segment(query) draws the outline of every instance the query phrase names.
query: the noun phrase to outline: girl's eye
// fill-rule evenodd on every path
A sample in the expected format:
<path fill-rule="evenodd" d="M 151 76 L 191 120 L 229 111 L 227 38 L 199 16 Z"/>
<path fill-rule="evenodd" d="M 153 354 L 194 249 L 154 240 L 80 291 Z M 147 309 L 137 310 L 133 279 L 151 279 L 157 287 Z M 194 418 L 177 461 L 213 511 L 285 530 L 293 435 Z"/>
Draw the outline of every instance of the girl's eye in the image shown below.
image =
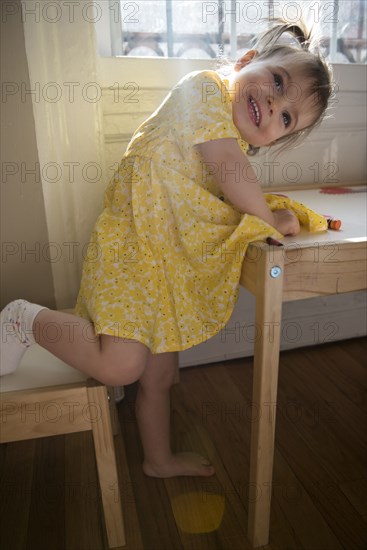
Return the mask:
<path fill-rule="evenodd" d="M 281 91 L 283 86 L 283 80 L 280 74 L 274 74 L 274 80 L 275 86 L 277 90 L 277 91 Z"/>
<path fill-rule="evenodd" d="M 286 128 L 290 125 L 291 121 L 291 117 L 288 112 L 283 112 L 282 115 L 283 121 Z"/>

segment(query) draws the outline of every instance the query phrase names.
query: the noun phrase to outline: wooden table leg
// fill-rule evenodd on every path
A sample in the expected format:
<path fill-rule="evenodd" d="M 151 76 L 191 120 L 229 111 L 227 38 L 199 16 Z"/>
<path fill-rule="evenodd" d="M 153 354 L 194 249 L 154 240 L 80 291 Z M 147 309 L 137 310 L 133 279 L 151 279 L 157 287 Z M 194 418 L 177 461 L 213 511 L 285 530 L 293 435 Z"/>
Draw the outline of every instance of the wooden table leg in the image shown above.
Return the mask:
<path fill-rule="evenodd" d="M 108 400 L 106 387 L 102 385 L 92 385 L 87 388 L 89 403 L 94 406 L 91 409 L 91 415 L 95 413 L 95 418 L 91 419 L 95 452 L 103 505 L 108 542 L 110 548 L 120 547 L 125 545 L 125 537 L 119 485 L 116 460 Z"/>
<path fill-rule="evenodd" d="M 284 266 L 282 250 L 271 247 L 267 249 L 263 248 L 257 267 L 256 296 L 256 326 L 258 337 L 255 344 L 254 358 L 253 397 L 254 416 L 251 437 L 248 533 L 249 540 L 254 547 L 264 546 L 268 544 L 269 534 L 272 482 L 277 393 L 281 324 L 283 277 Z"/>

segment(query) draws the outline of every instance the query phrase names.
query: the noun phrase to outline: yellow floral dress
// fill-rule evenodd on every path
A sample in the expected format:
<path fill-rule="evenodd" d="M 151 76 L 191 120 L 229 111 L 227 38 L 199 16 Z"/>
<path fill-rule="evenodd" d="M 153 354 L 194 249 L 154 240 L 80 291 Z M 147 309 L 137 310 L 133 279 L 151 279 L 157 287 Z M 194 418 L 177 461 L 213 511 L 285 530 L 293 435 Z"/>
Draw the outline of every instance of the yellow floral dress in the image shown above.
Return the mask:
<path fill-rule="evenodd" d="M 84 263 L 81 286 L 75 310 L 76 314 L 93 321 L 96 334 L 107 334 L 140 341 L 154 353 L 183 350 L 204 341 L 222 328 L 231 315 L 237 298 L 242 261 L 249 241 L 281 236 L 274 228 L 255 216 L 242 214 L 222 198 L 215 179 L 215 171 L 222 167 L 204 165 L 194 145 L 214 139 L 236 138 L 245 154 L 249 146 L 241 138 L 232 120 L 231 95 L 227 92 L 226 83 L 215 71 L 201 71 L 189 74 L 180 81 L 157 110 L 137 129 L 105 194 L 104 208 L 95 225 Z M 268 196 L 270 208 L 293 208 L 311 230 L 326 229 L 324 219 L 300 205 L 279 197 Z"/>

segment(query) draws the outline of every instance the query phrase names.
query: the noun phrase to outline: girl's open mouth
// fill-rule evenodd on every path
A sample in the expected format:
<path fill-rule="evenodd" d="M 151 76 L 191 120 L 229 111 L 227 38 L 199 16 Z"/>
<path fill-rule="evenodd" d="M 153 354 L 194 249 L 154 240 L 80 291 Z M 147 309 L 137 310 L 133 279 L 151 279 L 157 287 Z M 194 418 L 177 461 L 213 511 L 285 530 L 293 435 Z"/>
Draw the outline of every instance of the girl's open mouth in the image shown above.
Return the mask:
<path fill-rule="evenodd" d="M 249 96 L 247 104 L 250 117 L 256 127 L 259 127 L 261 119 L 261 113 L 260 108 L 258 104 L 252 96 Z"/>

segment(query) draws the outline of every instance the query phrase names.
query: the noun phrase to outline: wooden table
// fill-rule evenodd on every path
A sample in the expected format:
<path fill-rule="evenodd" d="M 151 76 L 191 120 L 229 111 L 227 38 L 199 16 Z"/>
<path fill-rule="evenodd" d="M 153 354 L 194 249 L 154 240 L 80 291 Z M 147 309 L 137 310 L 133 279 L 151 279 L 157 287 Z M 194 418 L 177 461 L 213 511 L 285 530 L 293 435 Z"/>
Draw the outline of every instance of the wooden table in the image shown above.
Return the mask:
<path fill-rule="evenodd" d="M 366 259 L 366 191 L 340 195 L 321 194 L 317 189 L 298 191 L 286 191 L 287 196 L 305 204 L 316 211 L 342 220 L 342 230 L 311 234 L 303 230 L 297 237 L 288 237 L 283 240 L 284 247 L 270 246 L 264 243 L 252 243 L 248 248 L 244 262 L 240 283 L 256 296 L 256 326 L 259 337 L 255 343 L 254 360 L 253 401 L 259 408 L 259 421 L 252 423 L 250 466 L 248 536 L 254 548 L 268 544 L 269 534 L 277 395 L 278 372 L 283 302 L 355 291 L 367 288 Z"/>

